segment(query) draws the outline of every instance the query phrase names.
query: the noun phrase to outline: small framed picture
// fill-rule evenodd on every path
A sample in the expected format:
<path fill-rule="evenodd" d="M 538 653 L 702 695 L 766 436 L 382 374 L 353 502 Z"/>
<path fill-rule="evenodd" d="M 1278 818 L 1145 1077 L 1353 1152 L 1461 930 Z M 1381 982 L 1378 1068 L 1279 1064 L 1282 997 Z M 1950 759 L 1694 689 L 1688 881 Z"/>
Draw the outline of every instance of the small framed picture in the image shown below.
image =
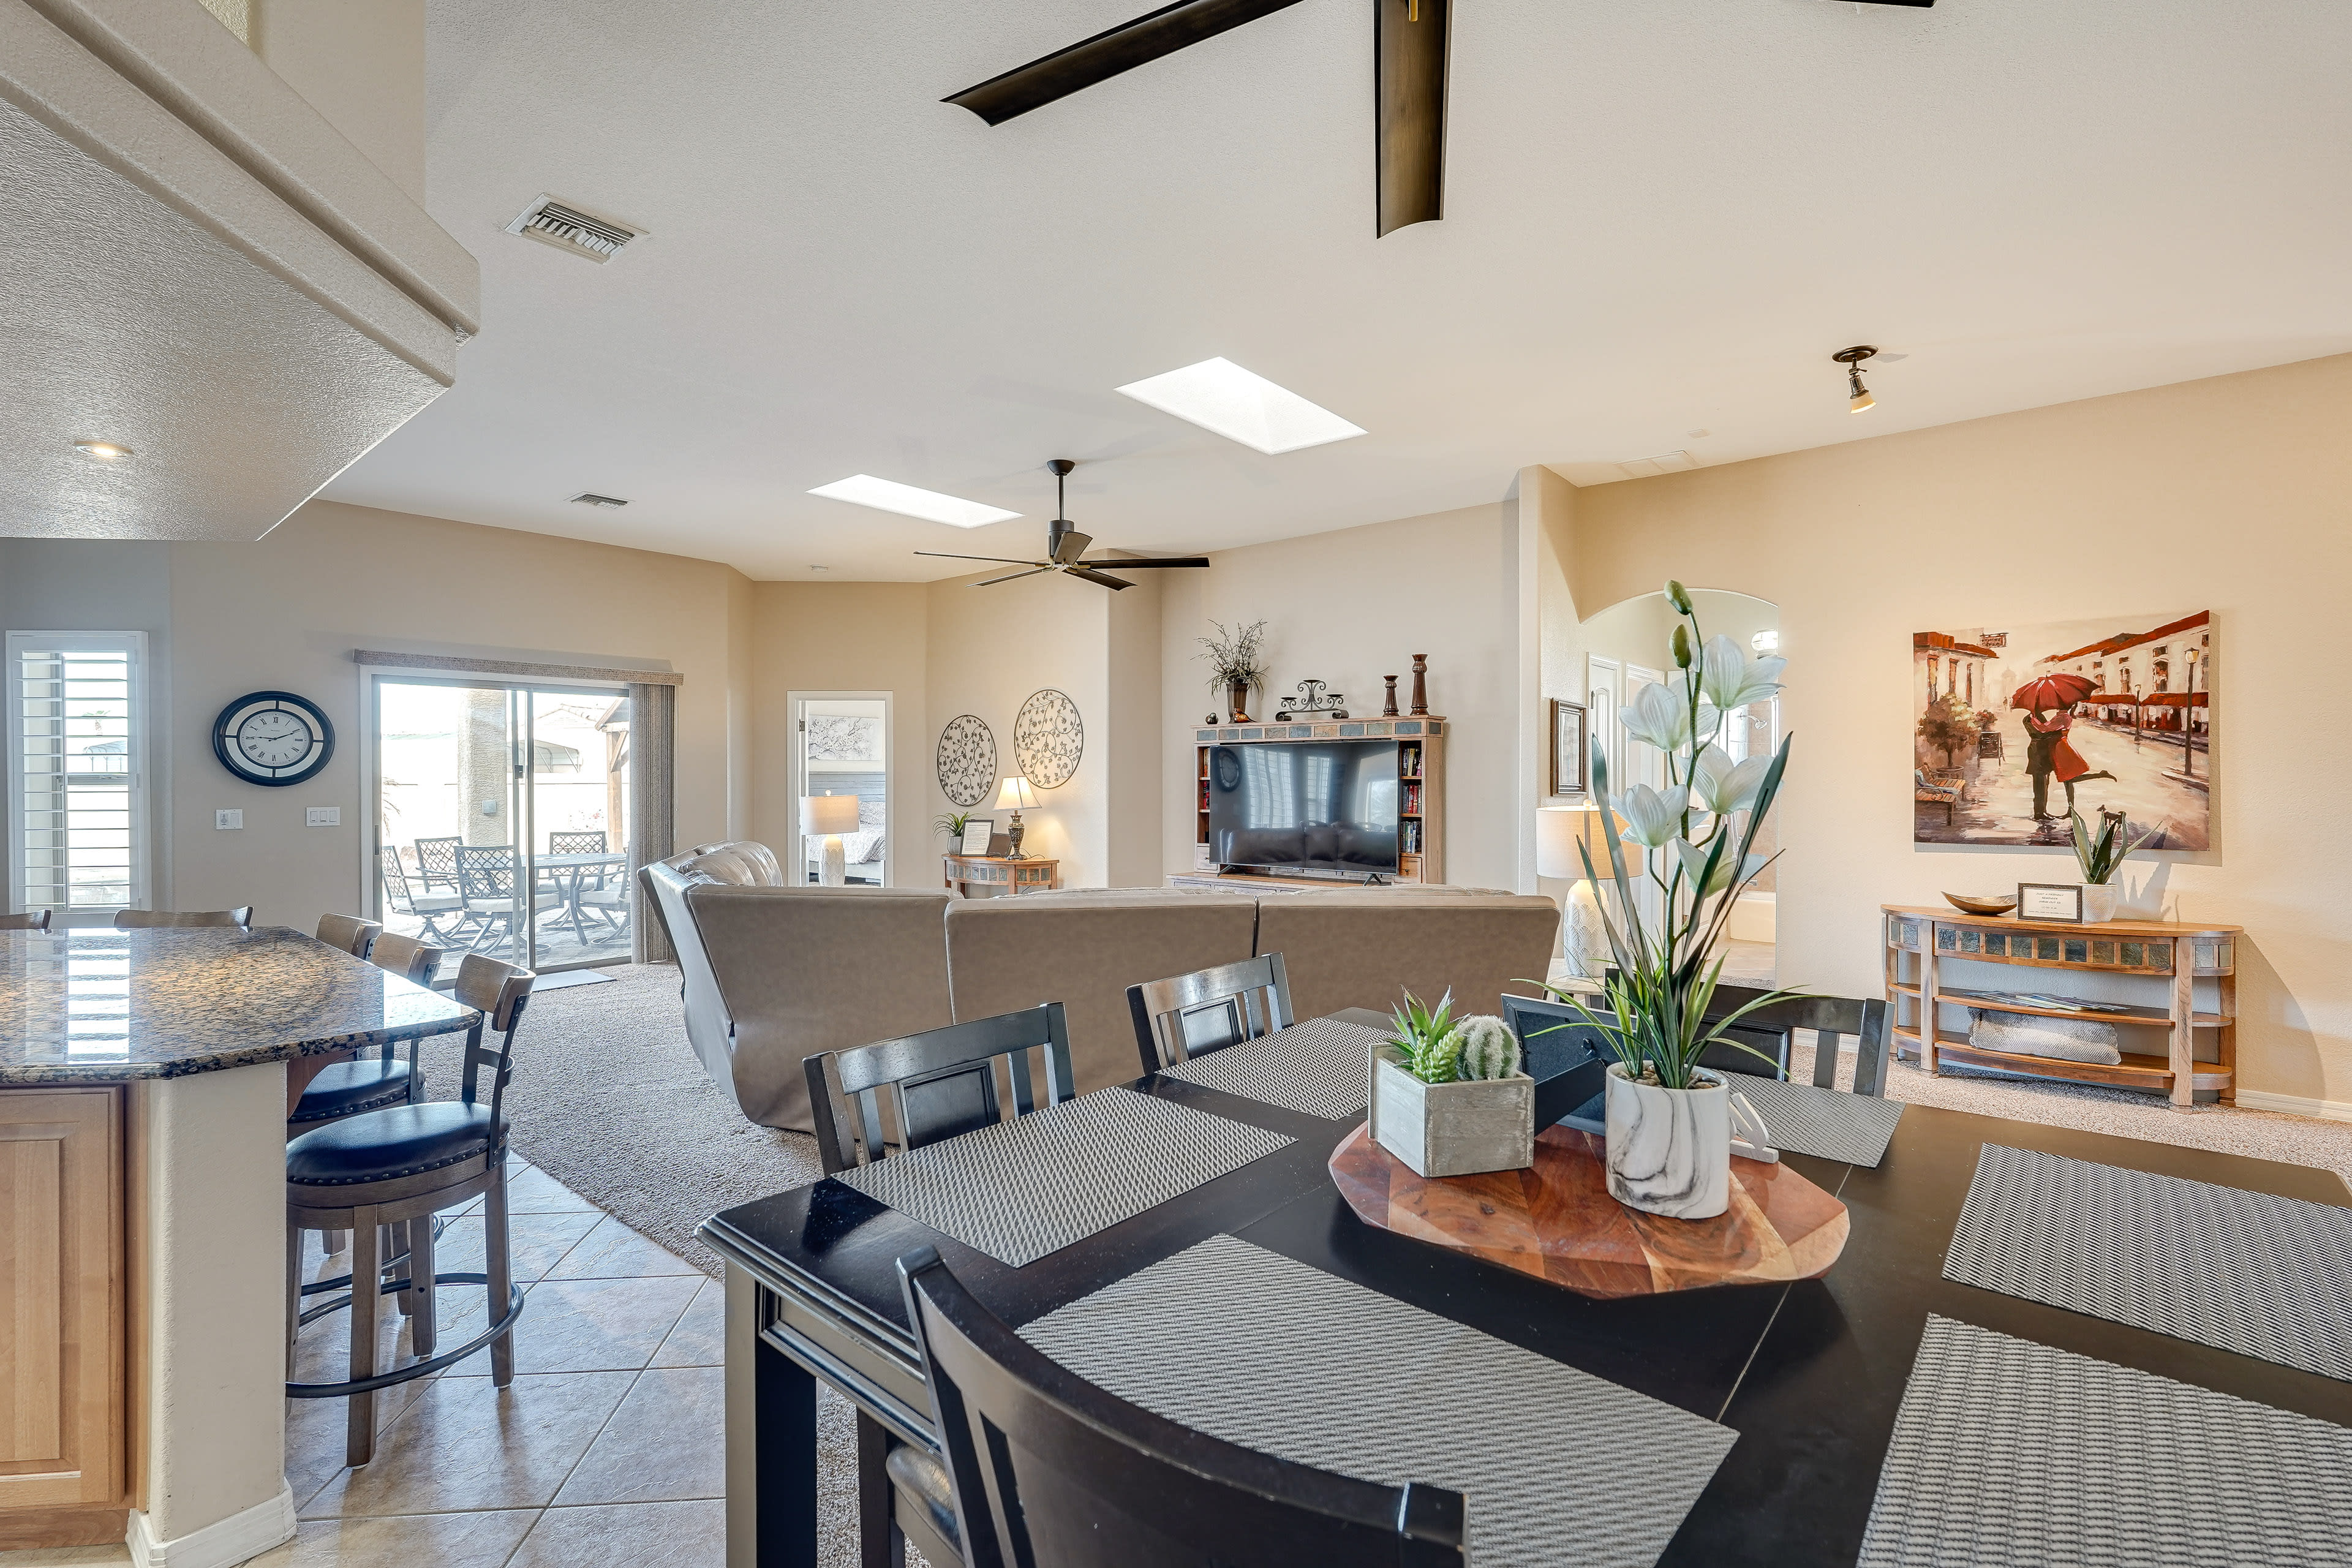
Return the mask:
<path fill-rule="evenodd" d="M 991 853 L 991 846 L 995 826 L 993 819 L 976 817 L 968 818 L 960 845 L 960 853 L 970 856 L 985 856 Z"/>
<path fill-rule="evenodd" d="M 1589 794 L 1587 710 L 1581 705 L 1562 699 L 1550 701 L 1551 759 L 1550 793 L 1554 797 L 1579 797 Z"/>
<path fill-rule="evenodd" d="M 2017 919 L 2081 923 L 2084 920 L 2083 889 L 2081 884 L 2041 884 L 2025 883 L 2018 885 Z"/>

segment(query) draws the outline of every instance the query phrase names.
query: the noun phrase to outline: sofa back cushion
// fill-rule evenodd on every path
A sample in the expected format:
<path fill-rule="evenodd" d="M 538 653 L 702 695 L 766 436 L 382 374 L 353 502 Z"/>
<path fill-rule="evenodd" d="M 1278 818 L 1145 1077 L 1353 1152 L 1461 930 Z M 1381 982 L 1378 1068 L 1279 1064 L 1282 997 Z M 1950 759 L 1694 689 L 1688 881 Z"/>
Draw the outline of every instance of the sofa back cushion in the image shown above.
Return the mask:
<path fill-rule="evenodd" d="M 952 1022 L 943 928 L 948 894 L 919 889 L 766 887 L 709 882 L 688 886 L 683 896 L 732 1027 L 730 1070 L 737 1101 L 747 1117 L 767 1125 L 813 1131 L 803 1060 L 809 1055 L 940 1027 Z"/>
<path fill-rule="evenodd" d="M 1257 952 L 1283 952 L 1297 1016 L 1304 1020 L 1354 1006 L 1389 1012 L 1409 991 L 1433 1005 L 1450 989 L 1456 1016 L 1500 1013 L 1502 994 L 1540 994 L 1538 988 L 1512 982 L 1546 978 L 1556 945 L 1560 911 L 1550 900 L 1534 895 L 1436 893 L 1398 889 L 1265 897 L 1259 904 Z"/>
<path fill-rule="evenodd" d="M 748 840 L 722 842 L 698 846 L 689 854 L 675 858 L 669 863 L 689 871 L 699 871 L 710 881 L 746 886 L 786 886 L 779 860 L 766 845 Z"/>
<path fill-rule="evenodd" d="M 1247 898 L 1209 895 L 1170 899 L 1147 889 L 1139 895 L 1113 891 L 991 899 L 954 902 L 947 913 L 948 950 L 957 1021 L 967 1021 L 1059 1001 L 1065 1005 L 1076 1088 L 1081 1094 L 1137 1078 L 1143 1068 L 1125 992 L 1129 985 L 1250 958 L 1258 906 Z"/>

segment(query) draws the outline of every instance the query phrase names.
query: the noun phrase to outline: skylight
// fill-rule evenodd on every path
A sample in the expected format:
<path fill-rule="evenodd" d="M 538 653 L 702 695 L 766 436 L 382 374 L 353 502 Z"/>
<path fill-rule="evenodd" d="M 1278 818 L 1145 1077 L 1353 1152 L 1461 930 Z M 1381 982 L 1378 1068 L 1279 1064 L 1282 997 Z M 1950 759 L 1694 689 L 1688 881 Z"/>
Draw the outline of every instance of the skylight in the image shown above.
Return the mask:
<path fill-rule="evenodd" d="M 1365 430 L 1277 384 L 1220 357 L 1118 387 L 1120 393 L 1270 456 L 1365 435 Z"/>
<path fill-rule="evenodd" d="M 811 489 L 808 493 L 952 526 L 972 528 L 1018 518 L 1021 514 L 955 497 L 861 474 Z"/>

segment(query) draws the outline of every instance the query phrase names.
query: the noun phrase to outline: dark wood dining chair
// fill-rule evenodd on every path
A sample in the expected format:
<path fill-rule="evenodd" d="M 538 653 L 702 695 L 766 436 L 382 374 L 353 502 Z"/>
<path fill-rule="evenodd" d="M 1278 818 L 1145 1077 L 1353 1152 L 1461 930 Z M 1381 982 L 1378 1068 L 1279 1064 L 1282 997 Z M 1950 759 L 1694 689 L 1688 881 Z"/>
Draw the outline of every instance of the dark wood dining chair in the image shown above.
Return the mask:
<path fill-rule="evenodd" d="M 908 1150 L 1005 1120 L 998 1083 L 1001 1060 L 1015 1116 L 1074 1098 L 1075 1089 L 1063 1005 L 1055 1003 L 804 1058 L 814 1129 L 824 1170 L 828 1174 L 883 1158 L 891 1149 Z M 1028 1058 L 1031 1050 L 1042 1051 L 1045 1085 L 1040 1100 Z"/>
<path fill-rule="evenodd" d="M 1127 993 L 1145 1073 L 1171 1068 L 1194 1056 L 1237 1045 L 1290 1026 L 1295 1020 L 1283 954 L 1275 952 L 1174 977 L 1130 985 Z"/>
<path fill-rule="evenodd" d="M 373 1456 L 375 1391 L 434 1373 L 488 1346 L 493 1385 L 505 1388 L 513 1378 L 512 1332 L 525 1299 L 511 1279 L 505 1175 L 509 1131 L 503 1100 L 513 1072 L 515 1037 L 536 978 L 533 973 L 470 953 L 462 961 L 454 989 L 456 999 L 483 1015 L 467 1034 L 459 1100 L 398 1105 L 343 1118 L 304 1133 L 288 1143 L 288 1353 L 300 1324 L 340 1310 L 350 1310 L 350 1379 L 331 1384 L 286 1384 L 289 1398 L 348 1398 L 346 1464 L 362 1466 Z M 478 1194 L 484 1198 L 486 1272 L 436 1272 L 433 1215 L 467 1205 Z M 436 1296 L 439 1287 L 478 1284 L 486 1289 L 489 1327 L 458 1348 L 436 1354 Z M 352 1265 L 349 1276 L 304 1286 L 299 1278 L 301 1230 L 348 1231 Z M 381 1296 L 397 1292 L 411 1303 L 411 1342 L 419 1360 L 390 1372 L 375 1368 Z M 381 1226 L 406 1226 L 406 1276 L 386 1279 Z M 346 1295 L 303 1311 L 301 1298 L 337 1289 Z"/>
<path fill-rule="evenodd" d="M 1817 1032 L 1812 1079 L 1816 1087 L 1834 1088 L 1843 1039 L 1851 1036 L 1857 1044 L 1857 1061 L 1852 1093 L 1885 1097 L 1890 1041 L 1888 1011 L 1885 1000 L 1804 994 L 1785 996 L 1746 1014 L 1723 1032 L 1749 1050 L 1717 1044 L 1702 1054 L 1699 1065 L 1715 1069 L 1787 1079 L 1792 1057 L 1794 1030 L 1806 1029 Z M 1719 984 L 1711 994 L 1709 1020 L 1720 1019 L 1770 994 L 1765 989 Z M 1761 1052 L 1771 1063 L 1760 1060 L 1749 1051 Z M 1606 1013 L 1597 1000 L 1594 1010 Z"/>
<path fill-rule="evenodd" d="M 47 909 L 15 913 L 0 912 L 0 930 L 16 930 L 46 932 L 50 930 L 52 911 Z"/>
<path fill-rule="evenodd" d="M 359 958 L 366 959 L 373 943 L 383 931 L 382 924 L 357 917 L 330 913 L 321 916 L 316 932 L 318 940 Z"/>
<path fill-rule="evenodd" d="M 113 929 L 120 930 L 192 928 L 234 928 L 249 930 L 253 912 L 252 906 L 242 906 L 232 910 L 206 911 L 164 911 L 125 910 L 117 911 L 112 918 Z"/>
<path fill-rule="evenodd" d="M 1429 1484 L 1387 1487 L 1255 1452 L 1169 1420 L 1118 1397 L 1049 1360 L 972 1297 L 929 1247 L 898 1259 L 909 1321 L 920 1349 L 944 1456 L 903 1447 L 893 1454 L 893 1479 L 944 1471 L 961 1562 L 971 1568 L 1460 1568 L 1466 1563 L 1464 1496 Z"/>

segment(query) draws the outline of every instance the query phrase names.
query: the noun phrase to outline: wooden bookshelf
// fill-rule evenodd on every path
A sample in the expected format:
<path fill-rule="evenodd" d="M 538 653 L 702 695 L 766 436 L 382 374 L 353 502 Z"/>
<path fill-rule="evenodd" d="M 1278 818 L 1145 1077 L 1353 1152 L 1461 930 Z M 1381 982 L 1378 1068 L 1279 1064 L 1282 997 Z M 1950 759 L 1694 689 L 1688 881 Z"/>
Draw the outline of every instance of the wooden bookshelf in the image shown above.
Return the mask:
<path fill-rule="evenodd" d="M 1397 882 L 1439 884 L 1444 881 L 1444 745 L 1448 721 L 1437 716 L 1214 726 L 1196 728 L 1196 868 L 1202 871 L 1221 870 L 1211 859 L 1208 802 L 1211 756 L 1216 746 L 1315 740 L 1397 740 L 1400 743 L 1400 867 Z"/>
<path fill-rule="evenodd" d="M 2224 1104 L 2234 1102 L 2236 996 L 2235 946 L 2242 928 L 2136 921 L 2077 923 L 1965 915 L 1946 909 L 1887 905 L 1883 907 L 1885 984 L 1895 1051 L 1936 1073 L 1947 1063 L 2166 1094 L 2176 1106 L 2189 1107 L 2200 1094 Z M 1980 1049 L 1966 1030 L 1953 1030 L 1943 1010 L 1971 1008 L 2116 1024 L 2122 1040 L 2159 1044 L 2161 1052 L 2122 1050 L 2119 1065 L 2086 1063 Z M 2081 1005 L 2077 1007 L 2049 1006 L 2014 999 L 1997 984 L 2001 967 L 2042 971 L 2021 988 Z M 2147 992 L 2146 1001 L 2074 995 L 2062 975 L 2107 975 L 2116 988 Z"/>

